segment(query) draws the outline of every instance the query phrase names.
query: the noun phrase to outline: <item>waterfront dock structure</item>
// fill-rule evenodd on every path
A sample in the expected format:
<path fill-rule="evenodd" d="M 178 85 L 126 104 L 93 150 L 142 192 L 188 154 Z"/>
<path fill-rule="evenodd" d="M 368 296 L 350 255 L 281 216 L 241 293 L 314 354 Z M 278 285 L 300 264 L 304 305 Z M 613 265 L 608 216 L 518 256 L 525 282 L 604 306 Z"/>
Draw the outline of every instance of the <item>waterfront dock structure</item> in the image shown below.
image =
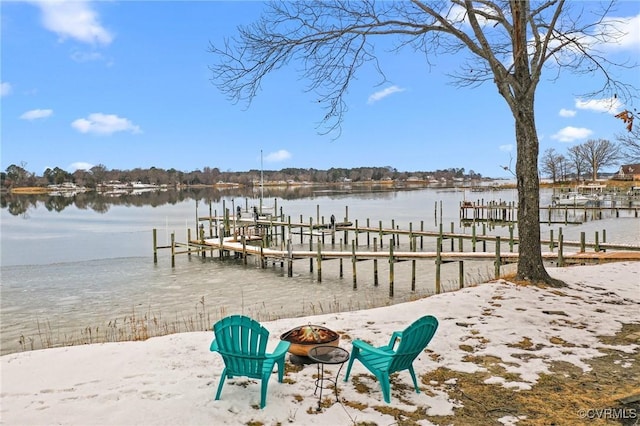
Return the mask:
<path fill-rule="evenodd" d="M 613 217 L 619 217 L 623 212 L 639 218 L 640 206 L 629 203 L 610 203 L 598 205 L 584 205 L 540 206 L 541 222 L 549 224 L 580 224 L 589 220 L 595 220 L 602 219 L 605 213 L 609 213 Z M 477 202 L 465 201 L 460 204 L 460 219 L 463 224 L 473 222 L 508 223 L 517 223 L 517 208 L 515 202 L 494 201 L 486 202 L 479 200 Z"/>
<path fill-rule="evenodd" d="M 383 227 L 381 220 L 377 227 L 371 226 L 369 218 L 364 226 L 348 220 L 348 206 L 344 221 L 336 222 L 333 217 L 327 222 L 320 217 L 318 205 L 316 220 L 293 222 L 290 217 L 285 221 L 282 213 L 278 216 L 257 214 L 243 218 L 231 214 L 222 206 L 226 214 L 222 216 L 213 215 L 196 218 L 199 224 L 196 237 L 192 238 L 191 229 L 187 229 L 187 242 L 176 242 L 172 233 L 170 246 L 157 246 L 157 236 L 154 228 L 154 262 L 157 262 L 157 249 L 170 249 L 172 267 L 178 254 L 199 254 L 204 257 L 209 253 L 212 257 L 217 250 L 220 259 L 232 257 L 242 259 L 245 264 L 250 256 L 254 256 L 264 269 L 268 263 L 287 265 L 287 276 L 292 277 L 294 260 L 309 259 L 309 272 L 313 273 L 315 264 L 318 282 L 322 282 L 322 261 L 335 260 L 340 261 L 339 274 L 343 278 L 343 260 L 352 262 L 353 288 L 357 288 L 356 262 L 369 260 L 373 262 L 374 285 L 378 285 L 378 261 L 383 260 L 389 264 L 389 295 L 393 297 L 394 279 L 393 265 L 398 262 L 411 261 L 411 290 L 415 291 L 417 261 L 433 261 L 435 265 L 435 292 L 441 292 L 440 272 L 441 264 L 458 262 L 460 289 L 464 286 L 464 262 L 473 261 L 494 262 L 496 280 L 501 276 L 501 266 L 517 262 L 518 258 L 517 249 L 518 239 L 513 236 L 514 222 L 508 222 L 509 236 L 487 235 L 488 218 L 496 216 L 488 214 L 471 222 L 471 234 L 454 233 L 454 223 L 446 233 L 441 222 L 438 231 L 426 231 L 422 220 L 419 229 L 413 229 L 411 222 L 408 229 L 400 229 L 392 220 L 391 227 Z M 587 244 L 585 234 L 581 233 L 580 241 L 564 241 L 561 228 L 560 233 L 555 239 L 552 230 L 548 240 L 541 240 L 541 245 L 549 250 L 542 253 L 544 261 L 560 266 L 621 261 L 640 261 L 640 245 L 606 244 L 606 231 L 596 232 L 594 242 Z M 430 251 L 424 251 L 425 239 L 431 239 Z M 515 208 L 509 205 L 504 217 L 509 218 Z M 307 243 L 309 249 L 300 249 Z M 209 224 L 207 233 L 204 223 Z M 481 206 L 488 212 L 488 206 Z M 571 246 L 575 251 L 567 251 Z"/>

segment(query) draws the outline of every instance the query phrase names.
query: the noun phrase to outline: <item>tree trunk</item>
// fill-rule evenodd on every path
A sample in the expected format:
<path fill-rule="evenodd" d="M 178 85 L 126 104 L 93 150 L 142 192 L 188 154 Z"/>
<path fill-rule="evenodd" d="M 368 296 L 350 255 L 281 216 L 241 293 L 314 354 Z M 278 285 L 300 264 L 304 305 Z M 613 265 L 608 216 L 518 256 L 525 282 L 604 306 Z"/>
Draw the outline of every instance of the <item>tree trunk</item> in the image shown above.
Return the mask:
<path fill-rule="evenodd" d="M 539 143 L 535 126 L 533 100 L 532 98 L 517 102 L 520 107 L 515 116 L 517 151 L 516 172 L 518 195 L 518 215 L 519 255 L 516 279 L 549 284 L 555 286 L 563 286 L 563 282 L 550 277 L 544 266 L 541 251 L 539 213 L 539 181 L 537 164 L 538 160 Z"/>
<path fill-rule="evenodd" d="M 518 222 L 519 248 L 517 279 L 532 282 L 544 283 L 554 286 L 564 286 L 563 282 L 550 277 L 544 266 L 541 252 L 539 210 L 540 201 L 538 167 L 539 145 L 534 115 L 534 89 L 537 83 L 537 76 L 532 74 L 529 68 L 527 48 L 527 22 L 530 6 L 528 0 L 511 0 L 510 5 L 513 18 L 513 46 L 514 70 L 511 90 L 500 91 L 510 105 L 515 121 L 517 151 L 516 172 L 518 195 Z M 540 73 L 538 69 L 533 73 Z"/>

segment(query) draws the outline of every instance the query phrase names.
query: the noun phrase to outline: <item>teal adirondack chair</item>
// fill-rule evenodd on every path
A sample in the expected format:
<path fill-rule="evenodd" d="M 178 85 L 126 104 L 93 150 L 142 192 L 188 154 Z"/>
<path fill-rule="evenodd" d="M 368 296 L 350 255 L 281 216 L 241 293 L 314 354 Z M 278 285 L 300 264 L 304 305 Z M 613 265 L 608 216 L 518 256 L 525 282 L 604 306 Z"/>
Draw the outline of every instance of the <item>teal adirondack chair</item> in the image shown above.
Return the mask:
<path fill-rule="evenodd" d="M 353 348 L 344 380 L 346 382 L 349 377 L 354 360 L 358 360 L 371 372 L 376 376 L 381 385 L 384 399 L 386 403 L 390 403 L 390 375 L 395 372 L 409 370 L 416 392 L 420 393 L 414 369 L 413 362 L 426 347 L 434 335 L 439 324 L 435 317 L 428 315 L 417 320 L 403 331 L 394 331 L 387 346 L 375 347 L 359 339 L 353 340 Z M 398 347 L 394 349 L 398 340 L 400 341 Z"/>
<path fill-rule="evenodd" d="M 221 376 L 215 399 L 219 400 L 225 380 L 237 376 L 243 376 L 261 380 L 261 397 L 260 408 L 264 408 L 266 401 L 266 397 L 268 382 L 275 364 L 278 364 L 278 381 L 282 383 L 284 370 L 285 357 L 291 342 L 281 341 L 272 353 L 265 353 L 269 337 L 269 331 L 256 321 L 246 316 L 234 315 L 223 318 L 213 325 L 214 339 L 211 344 L 210 350 L 218 353 L 222 356 L 225 366 Z"/>

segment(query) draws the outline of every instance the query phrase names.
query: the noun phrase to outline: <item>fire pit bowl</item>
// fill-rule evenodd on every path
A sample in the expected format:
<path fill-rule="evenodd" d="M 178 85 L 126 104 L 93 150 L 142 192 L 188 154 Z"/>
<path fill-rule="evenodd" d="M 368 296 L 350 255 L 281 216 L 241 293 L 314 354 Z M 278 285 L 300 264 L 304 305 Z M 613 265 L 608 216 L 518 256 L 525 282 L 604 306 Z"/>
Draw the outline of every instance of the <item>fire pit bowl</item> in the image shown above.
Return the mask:
<path fill-rule="evenodd" d="M 338 333 L 322 326 L 307 324 L 309 325 L 300 326 L 283 333 L 280 337 L 280 339 L 291 343 L 288 351 L 294 355 L 307 357 L 309 350 L 317 346 L 324 345 L 338 346 L 339 339 L 340 337 Z"/>

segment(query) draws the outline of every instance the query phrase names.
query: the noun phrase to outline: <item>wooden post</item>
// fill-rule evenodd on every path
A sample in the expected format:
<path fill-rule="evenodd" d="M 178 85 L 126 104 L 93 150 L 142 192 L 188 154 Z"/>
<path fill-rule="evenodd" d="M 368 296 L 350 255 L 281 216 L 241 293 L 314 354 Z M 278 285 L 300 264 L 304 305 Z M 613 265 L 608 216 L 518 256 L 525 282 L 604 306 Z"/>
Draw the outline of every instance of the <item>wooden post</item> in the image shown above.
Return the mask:
<path fill-rule="evenodd" d="M 171 266 L 174 267 L 175 267 L 175 233 L 172 232 L 171 235 Z"/>
<path fill-rule="evenodd" d="M 580 233 L 580 252 L 585 252 L 586 250 L 586 245 L 585 240 L 586 240 L 585 236 L 585 232 L 584 231 Z"/>
<path fill-rule="evenodd" d="M 424 235 L 422 234 L 424 231 L 424 220 L 421 220 L 420 225 L 421 236 L 420 237 L 420 249 L 423 250 L 423 245 Z"/>
<path fill-rule="evenodd" d="M 555 247 L 554 240 L 554 236 L 553 229 L 551 229 L 550 232 L 550 243 L 549 245 L 550 251 L 553 251 Z"/>
<path fill-rule="evenodd" d="M 500 236 L 496 236 L 496 244 L 495 251 L 496 255 L 495 262 L 495 279 L 499 279 L 500 277 L 501 258 L 500 247 Z"/>
<path fill-rule="evenodd" d="M 247 265 L 248 261 L 247 260 L 247 251 L 246 236 L 244 233 L 241 237 L 242 247 L 243 264 L 246 265 Z"/>
<path fill-rule="evenodd" d="M 189 259 L 191 256 L 191 229 L 189 228 L 187 228 L 187 243 L 186 241 L 187 247 L 187 252 Z"/>
<path fill-rule="evenodd" d="M 318 239 L 317 250 L 317 264 L 318 272 L 317 274 L 318 278 L 318 282 L 322 282 L 322 257 L 320 239 Z"/>
<path fill-rule="evenodd" d="M 472 227 L 472 251 L 475 252 L 476 252 L 476 245 L 477 241 L 476 232 L 476 224 L 474 223 Z"/>
<path fill-rule="evenodd" d="M 395 221 L 393 218 L 391 221 L 391 228 L 392 232 L 391 234 L 392 238 L 391 240 L 391 244 L 395 246 L 396 245 L 395 232 Z"/>
<path fill-rule="evenodd" d="M 378 262 L 377 258 L 374 258 L 373 262 L 374 270 L 374 287 L 376 287 L 379 285 L 378 276 Z M 378 238 L 374 237 L 373 242 L 373 251 L 377 253 L 377 239 Z"/>
<path fill-rule="evenodd" d="M 486 239 L 483 239 L 482 243 L 483 247 L 483 252 L 485 252 L 487 251 L 487 247 L 486 246 L 487 242 Z M 486 224 L 484 223 L 482 223 L 482 235 L 485 236 L 486 236 Z"/>
<path fill-rule="evenodd" d="M 355 241 L 356 247 L 359 247 L 359 234 L 358 219 L 356 219 L 355 222 Z"/>
<path fill-rule="evenodd" d="M 599 234 L 597 230 L 595 233 L 595 237 L 594 250 L 595 252 L 599 252 L 600 251 L 599 240 Z"/>
<path fill-rule="evenodd" d="M 513 252 L 514 246 L 514 229 L 513 225 L 510 224 L 509 227 L 509 235 L 510 241 L 509 239 L 510 252 Z"/>
<path fill-rule="evenodd" d="M 436 294 L 440 294 L 441 290 L 441 262 L 442 264 L 441 257 L 441 236 L 438 236 L 436 240 L 436 265 L 435 284 L 435 288 Z"/>
<path fill-rule="evenodd" d="M 264 269 L 266 268 L 266 263 L 264 255 L 264 250 L 263 252 L 264 247 L 264 243 L 262 242 L 261 241 L 260 250 L 260 258 L 261 268 Z"/>
<path fill-rule="evenodd" d="M 353 240 L 352 243 L 352 263 L 353 283 L 353 290 L 357 289 L 357 271 L 356 262 L 357 264 L 356 251 L 355 243 Z"/>
<path fill-rule="evenodd" d="M 304 230 L 303 217 L 304 216 L 300 215 L 300 222 L 301 226 L 300 231 L 300 243 L 302 246 L 303 242 Z"/>
<path fill-rule="evenodd" d="M 157 229 L 155 228 L 153 228 L 152 236 L 153 238 L 153 260 L 156 265 L 158 260 L 157 249 Z"/>
<path fill-rule="evenodd" d="M 309 217 L 309 235 L 310 233 L 309 240 L 309 251 L 312 252 L 313 250 L 313 218 Z M 313 274 L 313 259 L 311 256 L 309 259 L 309 272 Z"/>
<path fill-rule="evenodd" d="M 564 235 L 560 234 L 558 240 L 558 266 L 560 267 L 564 266 L 563 247 L 563 236 Z"/>
<path fill-rule="evenodd" d="M 390 242 L 389 255 L 389 297 L 394 297 L 394 245 L 393 240 Z M 393 239 L 393 235 L 392 234 L 392 239 Z"/>
<path fill-rule="evenodd" d="M 379 221 L 379 229 L 380 245 L 381 250 L 383 247 L 383 234 L 382 221 Z"/>
<path fill-rule="evenodd" d="M 212 216 L 213 218 L 212 206 L 212 202 L 213 201 L 209 200 L 209 216 L 208 220 L 209 224 L 209 238 L 213 238 L 213 223 Z"/>
<path fill-rule="evenodd" d="M 459 268 L 459 287 L 461 290 L 464 286 L 464 263 L 462 260 L 458 262 Z M 459 252 L 463 252 L 464 251 L 463 246 L 463 239 L 461 236 L 459 239 L 459 247 L 458 245 Z"/>
<path fill-rule="evenodd" d="M 292 277 L 293 275 L 293 261 L 291 237 L 289 233 L 289 237 L 287 241 L 287 247 L 288 267 L 288 277 Z"/>
<path fill-rule="evenodd" d="M 370 246 L 370 233 L 367 229 L 367 248 L 371 247 Z M 369 229 L 370 229 L 370 222 L 368 217 L 366 220 L 366 228 Z"/>
<path fill-rule="evenodd" d="M 343 278 L 343 259 L 344 258 L 340 257 L 339 262 L 339 277 L 342 278 Z M 343 247 L 344 247 L 342 239 L 340 239 L 340 251 L 343 251 Z"/>
<path fill-rule="evenodd" d="M 415 293 L 416 287 L 416 260 L 412 258 L 412 270 L 411 287 L 411 291 Z M 417 242 L 416 238 L 412 236 L 410 236 L 410 240 L 411 250 L 412 252 L 416 252 L 416 248 Z"/>
<path fill-rule="evenodd" d="M 455 248 L 454 247 L 455 242 L 453 238 L 454 237 L 450 237 L 451 243 L 451 252 L 454 252 Z M 450 231 L 452 235 L 454 232 L 454 222 L 451 222 L 450 225 Z"/>

